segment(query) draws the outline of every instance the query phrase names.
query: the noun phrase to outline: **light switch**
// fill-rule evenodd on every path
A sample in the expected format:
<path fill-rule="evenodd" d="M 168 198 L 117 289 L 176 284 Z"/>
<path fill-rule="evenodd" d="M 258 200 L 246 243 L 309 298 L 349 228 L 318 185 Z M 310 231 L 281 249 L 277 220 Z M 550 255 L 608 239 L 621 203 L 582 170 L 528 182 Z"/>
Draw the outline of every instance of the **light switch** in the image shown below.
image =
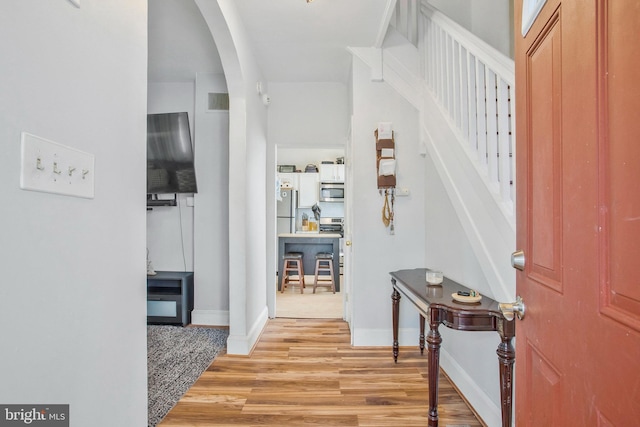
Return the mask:
<path fill-rule="evenodd" d="M 27 190 L 45 192 L 85 198 L 94 198 L 94 191 L 95 159 L 94 155 L 27 133 L 23 131 L 21 143 L 21 165 L 20 188 Z"/>

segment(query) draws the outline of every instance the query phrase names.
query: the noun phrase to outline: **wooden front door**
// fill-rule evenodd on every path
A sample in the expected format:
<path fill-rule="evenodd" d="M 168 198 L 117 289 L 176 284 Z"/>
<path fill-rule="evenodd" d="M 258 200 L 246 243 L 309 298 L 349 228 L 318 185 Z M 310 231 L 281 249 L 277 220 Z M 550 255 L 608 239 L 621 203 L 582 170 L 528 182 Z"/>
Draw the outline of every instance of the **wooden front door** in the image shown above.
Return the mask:
<path fill-rule="evenodd" d="M 527 259 L 524 270 L 517 272 L 517 291 L 526 306 L 525 318 L 517 323 L 516 364 L 516 426 L 640 426 L 640 30 L 640 0 L 548 0 L 527 35 L 522 38 L 520 26 L 516 25 L 517 211 L 517 243 Z M 522 0 L 516 0 L 515 21 L 519 23 L 522 15 Z"/>

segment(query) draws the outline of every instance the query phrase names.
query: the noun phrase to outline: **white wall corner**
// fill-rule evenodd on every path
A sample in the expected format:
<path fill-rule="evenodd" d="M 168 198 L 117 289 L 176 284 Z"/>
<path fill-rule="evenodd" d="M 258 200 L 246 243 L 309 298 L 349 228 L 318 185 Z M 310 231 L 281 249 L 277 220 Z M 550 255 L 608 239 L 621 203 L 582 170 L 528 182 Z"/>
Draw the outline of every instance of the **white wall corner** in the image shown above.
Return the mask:
<path fill-rule="evenodd" d="M 501 408 L 494 403 L 490 398 L 477 384 L 455 360 L 447 351 L 441 348 L 440 353 L 440 367 L 447 375 L 465 398 L 477 413 L 488 426 L 498 426 L 502 425 Z"/>
<path fill-rule="evenodd" d="M 229 326 L 229 310 L 192 310 L 192 324 L 195 325 L 218 326 Z"/>
<path fill-rule="evenodd" d="M 230 334 L 227 340 L 227 354 L 244 355 L 249 355 L 254 346 L 257 342 L 268 320 L 268 310 L 266 305 L 247 335 L 242 335 L 230 333 Z"/>

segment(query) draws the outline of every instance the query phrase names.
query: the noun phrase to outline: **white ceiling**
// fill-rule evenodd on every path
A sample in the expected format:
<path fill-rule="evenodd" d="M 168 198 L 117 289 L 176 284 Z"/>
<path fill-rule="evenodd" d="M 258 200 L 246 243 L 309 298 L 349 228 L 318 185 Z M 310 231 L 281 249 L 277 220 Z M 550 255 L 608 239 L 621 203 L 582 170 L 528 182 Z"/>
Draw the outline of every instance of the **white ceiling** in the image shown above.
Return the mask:
<path fill-rule="evenodd" d="M 346 47 L 369 47 L 375 44 L 384 21 L 388 3 L 395 4 L 395 0 L 315 0 L 311 3 L 301 0 L 235 0 L 234 4 L 240 15 L 253 46 L 254 53 L 266 81 L 271 82 L 346 82 L 350 65 L 350 56 Z M 196 71 L 222 72 L 219 59 L 209 31 L 193 0 L 149 0 L 149 81 L 176 81 L 193 80 Z"/>

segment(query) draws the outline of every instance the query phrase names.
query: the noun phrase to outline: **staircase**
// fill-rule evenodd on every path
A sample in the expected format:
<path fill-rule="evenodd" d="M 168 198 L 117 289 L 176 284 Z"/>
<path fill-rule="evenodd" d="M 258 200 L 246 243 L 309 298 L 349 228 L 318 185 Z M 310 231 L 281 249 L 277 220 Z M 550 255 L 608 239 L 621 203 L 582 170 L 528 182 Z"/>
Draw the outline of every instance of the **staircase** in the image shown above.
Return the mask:
<path fill-rule="evenodd" d="M 515 297 L 515 276 L 509 262 L 510 255 L 515 247 L 515 171 L 514 62 L 495 49 L 424 2 L 398 0 L 383 47 L 379 48 L 355 48 L 350 51 L 372 67 L 372 76 L 380 76 L 419 110 L 422 141 L 435 165 L 493 293 L 492 298 L 501 301 L 509 301 Z"/>

